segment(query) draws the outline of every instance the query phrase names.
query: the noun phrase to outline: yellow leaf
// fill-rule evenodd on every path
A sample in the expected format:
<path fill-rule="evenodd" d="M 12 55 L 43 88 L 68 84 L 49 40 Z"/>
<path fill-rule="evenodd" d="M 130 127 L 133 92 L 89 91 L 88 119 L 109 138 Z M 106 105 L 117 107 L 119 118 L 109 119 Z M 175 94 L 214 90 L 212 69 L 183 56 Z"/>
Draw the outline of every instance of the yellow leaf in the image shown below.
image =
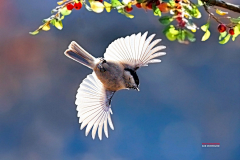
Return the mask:
<path fill-rule="evenodd" d="M 223 16 L 224 15 L 228 14 L 228 12 L 225 12 L 218 9 L 216 9 L 216 13 Z"/>
<path fill-rule="evenodd" d="M 206 25 L 201 26 L 201 28 L 205 33 L 207 31 L 210 25 L 209 21 L 208 23 L 204 24 Z"/>
<path fill-rule="evenodd" d="M 63 3 L 67 1 L 68 0 L 64 0 L 57 2 L 58 5 L 62 5 Z"/>
<path fill-rule="evenodd" d="M 131 8 L 132 7 L 132 3 L 130 2 L 127 4 L 128 8 Z"/>
<path fill-rule="evenodd" d="M 50 23 L 46 23 L 42 28 L 42 30 L 46 31 L 50 30 Z"/>
<path fill-rule="evenodd" d="M 196 31 L 196 29 L 191 29 L 191 31 L 195 33 Z"/>
<path fill-rule="evenodd" d="M 109 3 L 105 1 L 104 0 L 104 5 L 107 12 L 110 12 L 112 8 L 112 5 Z"/>
<path fill-rule="evenodd" d="M 32 32 L 29 32 L 29 34 L 34 35 L 38 34 L 39 32 L 40 31 L 36 30 Z"/>
<path fill-rule="evenodd" d="M 100 2 L 98 1 L 94 1 L 90 3 L 91 8 L 94 12 L 99 13 L 103 12 L 104 8 L 104 5 Z"/>
<path fill-rule="evenodd" d="M 129 18 L 134 18 L 134 16 L 130 14 L 126 13 L 125 12 L 125 16 Z"/>
<path fill-rule="evenodd" d="M 222 44 L 226 44 L 229 40 L 231 36 L 229 33 L 223 40 L 218 43 Z"/>
<path fill-rule="evenodd" d="M 202 41 L 206 41 L 210 36 L 210 31 L 208 29 L 203 36 L 202 39 Z"/>
<path fill-rule="evenodd" d="M 55 23 L 55 27 L 60 30 L 64 27 L 63 26 L 62 21 L 56 21 Z"/>
<path fill-rule="evenodd" d="M 67 9 L 67 7 L 64 7 L 63 9 L 62 7 L 60 11 L 63 16 L 65 16 L 71 14 L 72 11 Z"/>

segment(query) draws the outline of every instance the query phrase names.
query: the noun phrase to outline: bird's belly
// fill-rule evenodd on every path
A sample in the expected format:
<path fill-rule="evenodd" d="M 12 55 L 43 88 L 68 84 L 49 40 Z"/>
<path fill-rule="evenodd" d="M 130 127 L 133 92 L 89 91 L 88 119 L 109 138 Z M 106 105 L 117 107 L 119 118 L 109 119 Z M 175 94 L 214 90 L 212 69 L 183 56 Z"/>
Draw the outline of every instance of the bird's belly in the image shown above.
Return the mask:
<path fill-rule="evenodd" d="M 124 86 L 122 75 L 115 75 L 109 72 L 110 71 L 106 71 L 102 73 L 101 72 L 97 72 L 96 74 L 99 79 L 103 84 L 106 89 L 111 91 L 115 91 L 126 88 Z"/>
<path fill-rule="evenodd" d="M 100 70 L 95 70 L 95 72 L 100 81 L 101 81 L 106 89 L 112 91 L 116 91 L 121 89 L 125 89 L 126 88 L 124 83 L 123 74 L 123 68 L 119 66 L 112 63 L 110 63 L 106 66 L 105 67 L 106 71 L 102 72 L 98 71 Z"/>

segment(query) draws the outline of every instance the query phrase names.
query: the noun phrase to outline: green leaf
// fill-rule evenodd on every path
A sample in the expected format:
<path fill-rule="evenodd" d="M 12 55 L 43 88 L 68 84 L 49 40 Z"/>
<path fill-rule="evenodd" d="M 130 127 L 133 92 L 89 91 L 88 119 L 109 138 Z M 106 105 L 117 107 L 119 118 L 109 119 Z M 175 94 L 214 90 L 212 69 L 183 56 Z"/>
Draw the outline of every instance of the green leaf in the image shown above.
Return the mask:
<path fill-rule="evenodd" d="M 240 17 L 236 18 L 230 18 L 230 21 L 233 23 L 239 23 L 240 25 Z"/>
<path fill-rule="evenodd" d="M 192 42 L 196 41 L 196 39 L 194 33 L 193 33 L 188 30 L 184 30 L 185 33 L 189 41 Z"/>
<path fill-rule="evenodd" d="M 203 2 L 200 0 L 198 0 L 198 4 L 199 6 L 203 6 Z"/>
<path fill-rule="evenodd" d="M 38 34 L 39 32 L 40 31 L 36 30 L 32 32 L 29 32 L 29 34 L 34 35 Z"/>
<path fill-rule="evenodd" d="M 204 24 L 206 25 L 201 26 L 201 28 L 205 33 L 207 31 L 210 25 L 209 21 L 208 23 Z"/>
<path fill-rule="evenodd" d="M 179 33 L 179 31 L 174 28 L 170 28 L 169 31 L 170 33 L 174 35 L 178 35 Z"/>
<path fill-rule="evenodd" d="M 193 17 L 197 18 L 201 18 L 201 13 L 197 7 L 196 6 L 192 8 L 194 9 L 192 10 L 193 12 Z"/>
<path fill-rule="evenodd" d="M 118 0 L 111 0 L 111 4 L 113 8 L 114 7 L 122 6 L 122 3 Z"/>
<path fill-rule="evenodd" d="M 170 30 L 168 29 L 174 28 L 174 29 L 176 28 L 172 25 L 169 25 L 165 27 L 163 31 L 164 35 L 165 34 Z"/>
<path fill-rule="evenodd" d="M 60 30 L 62 30 L 63 26 L 62 21 L 56 21 L 55 23 L 55 27 Z"/>
<path fill-rule="evenodd" d="M 194 37 L 187 37 L 190 42 L 195 42 L 196 40 L 196 38 Z"/>
<path fill-rule="evenodd" d="M 179 42 L 183 42 L 185 40 L 186 36 L 185 32 L 182 30 L 180 30 L 178 36 L 177 34 L 177 38 Z"/>
<path fill-rule="evenodd" d="M 119 8 L 118 13 L 120 13 L 124 15 L 129 18 L 134 18 L 134 16 L 130 14 L 125 12 L 124 9 L 120 9 Z"/>
<path fill-rule="evenodd" d="M 234 27 L 234 35 L 232 37 L 232 41 L 236 41 L 234 40 L 239 36 L 240 32 L 240 24 Z"/>
<path fill-rule="evenodd" d="M 65 7 L 61 9 L 60 12 L 60 13 L 64 16 L 71 14 L 72 11 L 67 9 L 67 7 Z"/>
<path fill-rule="evenodd" d="M 152 5 L 153 9 L 153 12 L 155 16 L 157 16 L 161 17 L 161 12 L 159 8 L 154 4 Z"/>
<path fill-rule="evenodd" d="M 160 18 L 159 17 L 159 22 L 164 25 L 166 25 L 170 24 L 173 20 L 174 19 L 170 16 L 164 16 Z"/>
<path fill-rule="evenodd" d="M 196 6 L 192 4 L 192 6 L 183 6 L 186 12 L 191 16 L 195 18 L 201 18 L 201 14 L 197 7 Z"/>
<path fill-rule="evenodd" d="M 169 3 L 171 7 L 175 7 L 176 3 L 175 4 L 175 0 L 163 0 L 163 2 Z"/>
<path fill-rule="evenodd" d="M 229 40 L 231 36 L 229 33 L 222 41 L 219 41 L 220 44 L 226 44 Z"/>
<path fill-rule="evenodd" d="M 56 19 L 52 19 L 50 22 L 54 27 L 55 25 Z"/>
<path fill-rule="evenodd" d="M 168 40 L 173 41 L 175 41 L 177 38 L 177 36 L 173 34 L 169 33 L 171 32 L 166 32 L 166 34 L 165 34 Z"/>
<path fill-rule="evenodd" d="M 203 36 L 201 41 L 207 41 L 205 40 L 209 39 L 210 35 L 210 31 L 208 29 Z"/>
<path fill-rule="evenodd" d="M 184 30 L 187 36 L 193 38 L 195 35 L 191 32 L 187 30 Z"/>
<path fill-rule="evenodd" d="M 143 3 L 145 1 L 143 0 L 137 0 L 138 3 Z"/>
<path fill-rule="evenodd" d="M 227 32 L 226 31 L 221 33 L 220 32 L 219 40 L 222 40 L 225 36 L 226 38 Z"/>

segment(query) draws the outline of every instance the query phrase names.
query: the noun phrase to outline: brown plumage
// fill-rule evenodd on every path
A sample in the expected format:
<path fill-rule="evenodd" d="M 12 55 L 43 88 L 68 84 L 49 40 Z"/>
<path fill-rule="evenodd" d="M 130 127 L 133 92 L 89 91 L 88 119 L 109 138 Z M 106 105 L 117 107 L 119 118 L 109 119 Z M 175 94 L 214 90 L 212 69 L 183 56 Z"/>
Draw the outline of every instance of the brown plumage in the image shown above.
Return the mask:
<path fill-rule="evenodd" d="M 165 48 L 165 46 L 161 46 L 153 47 L 162 40 L 158 39 L 151 42 L 155 35 L 152 35 L 147 38 L 147 31 L 143 35 L 140 34 L 128 36 L 124 38 L 120 38 L 111 43 L 104 54 L 104 58 L 95 58 L 87 52 L 75 42 L 71 42 L 68 49 L 65 51 L 65 55 L 74 60 L 84 65 L 93 70 L 93 73 L 87 76 L 80 85 L 78 90 L 76 102 L 79 120 L 82 130 L 86 125 L 86 136 L 92 128 L 92 137 L 94 140 L 97 129 L 100 141 L 102 138 L 102 129 L 104 126 L 104 132 L 107 138 L 108 136 L 108 131 L 107 122 L 112 130 L 114 128 L 111 119 L 110 112 L 112 115 L 111 104 L 111 100 L 115 92 L 122 89 L 135 89 L 139 91 L 138 87 L 139 85 L 139 81 L 136 70 L 142 66 L 146 66 L 150 63 L 162 62 L 158 59 L 153 59 L 166 54 L 163 52 L 157 52 Z"/>

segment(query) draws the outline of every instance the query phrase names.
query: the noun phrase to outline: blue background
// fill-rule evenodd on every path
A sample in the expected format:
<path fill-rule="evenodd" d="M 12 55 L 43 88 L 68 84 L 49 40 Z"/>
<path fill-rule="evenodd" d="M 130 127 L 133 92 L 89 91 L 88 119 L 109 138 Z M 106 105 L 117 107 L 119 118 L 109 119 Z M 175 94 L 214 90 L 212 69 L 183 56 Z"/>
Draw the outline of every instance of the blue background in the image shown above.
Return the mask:
<path fill-rule="evenodd" d="M 0 159 L 7 160 L 40 160 L 44 159 L 73 160 L 100 160 L 104 159 L 119 160 L 150 159 L 173 160 L 235 160 L 240 159 L 240 47 L 240 37 L 234 42 L 223 45 L 218 44 L 217 24 L 213 20 L 210 28 L 212 35 L 208 41 L 201 42 L 202 31 L 197 32 L 196 36 L 198 40 L 194 43 L 186 45 L 168 41 L 162 33 L 164 26 L 160 25 L 157 17 L 153 16 L 152 11 L 146 12 L 134 7 L 133 12 L 135 19 L 129 19 L 113 10 L 110 14 L 105 12 L 101 14 L 89 12 L 84 8 L 74 12 L 63 21 L 65 27 L 60 31 L 53 27 L 47 32 L 42 32 L 36 36 L 32 36 L 27 33 L 34 30 L 41 24 L 41 20 L 49 16 L 51 9 L 55 7 L 57 1 L 39 0 L 30 1 L 26 0 L 17 1 L 10 0 L 1 2 L 0 9 Z M 79 129 L 76 107 L 74 103 L 76 92 L 81 82 L 92 70 L 65 57 L 63 53 L 71 41 L 75 40 L 89 52 L 96 57 L 102 56 L 107 46 L 114 40 L 131 34 L 146 31 L 157 34 L 156 37 L 164 40 L 160 43 L 167 46 L 167 55 L 163 57 L 161 64 L 153 64 L 138 71 L 140 82 L 140 92 L 123 90 L 116 93 L 113 98 L 112 107 L 113 112 L 112 119 L 115 127 L 114 131 L 110 130 L 108 139 L 104 136 L 102 142 L 98 139 L 92 140 L 90 136 L 85 137 L 84 132 Z M 220 148 L 202 148 L 201 143 L 220 143 Z M 203 19 L 194 21 L 200 26 L 206 23 L 207 16 L 203 11 Z M 237 1 L 229 0 L 229 2 L 240 3 Z"/>

